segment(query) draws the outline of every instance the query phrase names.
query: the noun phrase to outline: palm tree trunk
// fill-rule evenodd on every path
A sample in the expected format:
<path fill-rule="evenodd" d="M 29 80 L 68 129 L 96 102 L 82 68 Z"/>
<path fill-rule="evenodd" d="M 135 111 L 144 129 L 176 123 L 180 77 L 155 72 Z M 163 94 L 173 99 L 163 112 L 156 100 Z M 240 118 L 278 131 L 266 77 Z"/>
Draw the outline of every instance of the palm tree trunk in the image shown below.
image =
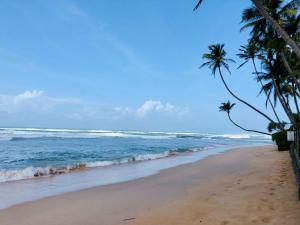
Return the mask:
<path fill-rule="evenodd" d="M 252 130 L 246 129 L 234 122 L 231 118 L 229 113 L 227 114 L 229 119 L 231 122 L 232 123 L 239 128 L 245 131 L 249 132 L 253 132 L 267 135 L 272 135 L 268 133 L 255 130 Z"/>
<path fill-rule="evenodd" d="M 290 121 L 294 126 L 295 124 L 294 119 L 291 111 L 290 110 L 289 106 L 288 106 L 280 92 L 275 80 L 274 76 L 275 75 L 271 74 L 272 78 L 272 82 L 275 90 L 276 95 L 277 95 L 280 102 L 284 110 Z"/>
<path fill-rule="evenodd" d="M 292 84 L 293 90 L 293 96 L 297 112 L 298 117 L 300 117 L 300 111 L 298 102 L 297 98 L 297 94 L 295 82 L 293 80 Z"/>
<path fill-rule="evenodd" d="M 270 121 L 270 122 L 275 123 L 271 118 L 264 113 L 259 110 L 253 106 L 237 96 L 231 91 L 227 85 L 227 83 L 225 81 L 221 71 L 220 67 L 218 68 L 220 76 L 225 87 L 230 94 L 239 101 L 246 105 L 255 111 L 263 116 Z"/>
<path fill-rule="evenodd" d="M 280 54 L 282 60 L 285 67 L 288 72 L 292 77 L 292 83 L 293 97 L 297 112 L 298 118 L 300 115 L 299 107 L 298 103 L 296 90 L 295 85 L 295 77 L 292 76 L 292 72 L 293 72 L 287 60 L 283 51 L 281 51 Z"/>
<path fill-rule="evenodd" d="M 281 123 L 277 113 L 276 114 L 275 108 L 271 100 L 270 99 L 269 97 L 268 100 L 268 101 L 271 106 L 271 107 L 276 118 L 279 124 L 280 123 Z M 261 79 L 260 79 L 258 74 L 259 74 L 254 60 L 252 57 L 252 61 L 255 71 L 255 72 L 260 83 L 263 89 L 263 87 L 263 83 L 262 83 Z M 268 97 L 268 95 L 265 89 L 262 90 L 264 90 L 265 95 Z"/>
<path fill-rule="evenodd" d="M 300 60 L 300 49 L 296 42 L 292 39 L 289 35 L 278 23 L 273 17 L 269 15 L 269 14 L 265 9 L 263 5 L 261 0 L 251 0 L 256 7 L 259 12 L 273 28 L 277 33 L 278 35 L 284 39 L 284 40 L 291 48 L 295 53 Z"/>

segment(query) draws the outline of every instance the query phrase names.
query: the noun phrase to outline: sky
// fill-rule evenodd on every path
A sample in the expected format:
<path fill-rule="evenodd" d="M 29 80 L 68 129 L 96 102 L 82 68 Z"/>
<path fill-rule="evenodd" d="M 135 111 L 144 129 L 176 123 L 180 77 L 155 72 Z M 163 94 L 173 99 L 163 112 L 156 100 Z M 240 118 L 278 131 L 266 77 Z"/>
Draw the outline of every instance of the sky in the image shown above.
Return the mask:
<path fill-rule="evenodd" d="M 240 23 L 242 10 L 250 5 L 250 1 L 228 0 L 224 1 L 214 0 L 205 1 L 199 10 L 194 13 L 195 0 L 178 1 L 100 0 L 55 0 L 47 1 L 43 0 L 19 1 L 1 0 L 0 27 L 0 127 L 76 128 L 93 129 L 199 132 L 222 133 L 240 133 L 241 131 L 229 122 L 226 115 L 218 111 L 219 104 L 228 100 L 236 102 L 225 89 L 218 76 L 213 77 L 209 68 L 198 69 L 203 62 L 202 55 L 207 52 L 207 46 L 211 44 L 224 43 L 229 57 L 238 62 L 230 65 L 231 75 L 223 71 L 227 81 L 234 92 L 273 117 L 271 111 L 265 108 L 265 99 L 263 95 L 258 96 L 259 87 L 255 80 L 251 66 L 247 65 L 237 70 L 240 61 L 235 57 L 241 44 L 245 44 L 248 36 L 247 32 L 240 33 Z M 232 113 L 233 120 L 247 128 L 265 130 L 268 122 L 241 104 L 237 104 Z"/>

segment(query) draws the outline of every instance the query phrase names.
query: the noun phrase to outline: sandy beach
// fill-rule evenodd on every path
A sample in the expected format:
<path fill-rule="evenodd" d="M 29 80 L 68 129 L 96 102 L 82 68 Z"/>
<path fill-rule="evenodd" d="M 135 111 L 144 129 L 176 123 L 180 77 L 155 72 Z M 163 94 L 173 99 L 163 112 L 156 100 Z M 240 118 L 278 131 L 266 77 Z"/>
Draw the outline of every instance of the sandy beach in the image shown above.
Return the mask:
<path fill-rule="evenodd" d="M 182 225 L 199 224 L 224 225 L 228 224 L 245 225 L 249 224 L 300 225 L 300 203 L 297 199 L 295 180 L 291 167 L 288 152 L 277 152 L 273 146 L 237 149 L 218 155 L 209 157 L 196 163 L 188 164 L 165 170 L 156 175 L 118 184 L 107 185 L 47 198 L 36 201 L 20 204 L 0 211 L 0 225 L 111 225 L 115 224 Z"/>

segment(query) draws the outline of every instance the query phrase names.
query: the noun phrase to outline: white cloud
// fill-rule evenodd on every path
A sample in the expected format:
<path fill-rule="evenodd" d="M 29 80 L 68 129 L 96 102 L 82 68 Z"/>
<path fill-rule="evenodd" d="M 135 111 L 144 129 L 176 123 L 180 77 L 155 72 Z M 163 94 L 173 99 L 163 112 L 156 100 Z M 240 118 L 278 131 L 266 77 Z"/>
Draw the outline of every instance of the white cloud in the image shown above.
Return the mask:
<path fill-rule="evenodd" d="M 30 100 L 38 98 L 42 96 L 43 95 L 43 91 L 41 90 L 34 90 L 32 91 L 25 91 L 25 92 L 20 94 L 13 97 L 14 99 L 14 103 L 16 104 L 20 104 L 26 101 L 30 101 Z"/>
<path fill-rule="evenodd" d="M 51 97 L 45 94 L 44 90 L 28 90 L 16 95 L 0 95 L 0 112 L 18 115 L 25 113 L 47 116 L 48 115 L 56 115 L 62 118 L 67 118 L 79 121 L 91 120 L 89 121 L 102 120 L 117 121 L 140 118 L 141 119 L 145 119 L 149 116 L 154 114 L 157 116 L 181 116 L 189 112 L 188 107 L 181 107 L 173 105 L 169 103 L 163 103 L 157 100 L 149 100 L 144 102 L 141 106 L 136 108 L 132 107 L 122 107 L 104 104 L 97 102 L 91 102 L 76 98 L 71 98 Z"/>
<path fill-rule="evenodd" d="M 62 105 L 67 103 L 70 104 L 78 104 L 81 102 L 79 99 L 71 98 L 57 98 L 49 97 L 45 95 L 43 90 L 28 90 L 20 94 L 14 95 L 0 95 L 0 112 L 12 113 L 16 113 L 22 111 L 46 111 L 53 108 L 58 105 Z"/>
<path fill-rule="evenodd" d="M 149 101 L 144 102 L 144 104 L 137 109 L 136 112 L 137 117 L 142 118 L 153 112 L 164 113 L 179 115 L 182 115 L 188 112 L 188 108 L 184 107 L 178 107 L 168 103 L 163 104 L 161 101 L 147 100 Z"/>

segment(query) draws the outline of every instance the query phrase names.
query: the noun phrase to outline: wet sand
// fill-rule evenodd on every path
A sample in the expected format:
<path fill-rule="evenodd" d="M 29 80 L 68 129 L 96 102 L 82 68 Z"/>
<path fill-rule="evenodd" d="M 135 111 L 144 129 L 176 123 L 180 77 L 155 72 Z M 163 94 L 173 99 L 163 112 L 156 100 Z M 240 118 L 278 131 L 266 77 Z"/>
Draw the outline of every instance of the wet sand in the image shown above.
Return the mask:
<path fill-rule="evenodd" d="M 108 185 L 60 195 L 18 205 L 0 211 L 0 225 L 109 225 L 113 224 L 166 225 L 192 225 L 196 224 L 227 225 L 269 224 L 288 225 L 300 225 L 300 203 L 297 199 L 295 180 L 291 167 L 288 152 L 276 152 L 274 146 L 237 149 L 193 163 L 165 170 L 155 175 L 124 183 Z"/>

